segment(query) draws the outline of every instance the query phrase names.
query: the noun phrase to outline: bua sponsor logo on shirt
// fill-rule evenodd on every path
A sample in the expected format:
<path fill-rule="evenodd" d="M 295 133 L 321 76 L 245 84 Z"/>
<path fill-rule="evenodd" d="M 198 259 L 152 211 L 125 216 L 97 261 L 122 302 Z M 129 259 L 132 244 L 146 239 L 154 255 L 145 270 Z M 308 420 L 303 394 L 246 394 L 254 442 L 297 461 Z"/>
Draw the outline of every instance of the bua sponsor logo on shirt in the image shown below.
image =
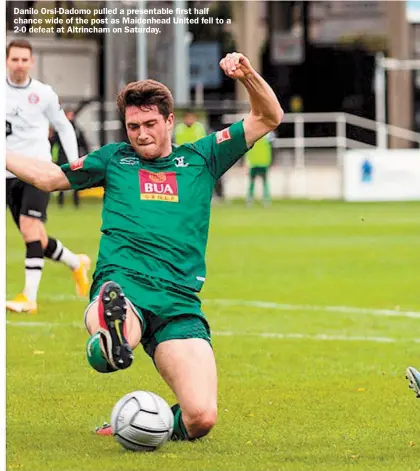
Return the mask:
<path fill-rule="evenodd" d="M 178 187 L 176 177 L 176 172 L 163 172 L 155 173 L 143 169 L 139 171 L 140 187 L 140 198 L 143 200 L 154 200 L 170 202 L 179 202 Z"/>

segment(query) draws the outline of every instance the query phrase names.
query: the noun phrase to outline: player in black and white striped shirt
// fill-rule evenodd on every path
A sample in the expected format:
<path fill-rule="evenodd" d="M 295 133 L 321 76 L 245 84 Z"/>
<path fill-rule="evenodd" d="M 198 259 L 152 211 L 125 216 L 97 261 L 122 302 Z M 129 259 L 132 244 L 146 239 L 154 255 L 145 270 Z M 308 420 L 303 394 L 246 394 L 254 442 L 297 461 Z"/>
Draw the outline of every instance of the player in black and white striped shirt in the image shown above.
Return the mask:
<path fill-rule="evenodd" d="M 58 96 L 50 86 L 30 77 L 29 73 L 34 64 L 31 44 L 25 40 L 15 40 L 8 44 L 6 51 L 7 76 L 6 81 L 6 147 L 8 151 L 14 151 L 26 156 L 45 161 L 51 161 L 51 151 L 48 137 L 50 124 L 55 128 L 70 162 L 79 158 L 75 132 L 60 106 Z M 12 300 L 6 302 L 6 308 L 11 311 L 36 313 L 37 309 L 37 294 L 44 264 L 44 257 L 64 263 L 72 270 L 78 295 L 84 296 L 88 295 L 89 283 L 87 273 L 91 260 L 85 255 L 77 255 L 69 250 L 59 241 L 47 235 L 44 224 L 47 218 L 48 194 L 18 179 L 11 172 L 6 172 L 6 202 L 20 231 L 26 245 L 25 272 L 25 286 L 23 291 Z"/>

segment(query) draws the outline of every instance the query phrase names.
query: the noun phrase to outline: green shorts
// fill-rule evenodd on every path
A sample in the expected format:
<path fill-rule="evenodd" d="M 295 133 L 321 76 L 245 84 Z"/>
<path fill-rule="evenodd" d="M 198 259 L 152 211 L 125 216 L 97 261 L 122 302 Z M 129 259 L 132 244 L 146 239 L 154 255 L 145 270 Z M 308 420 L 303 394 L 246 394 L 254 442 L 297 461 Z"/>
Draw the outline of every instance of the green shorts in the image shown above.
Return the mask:
<path fill-rule="evenodd" d="M 201 302 L 196 293 L 188 289 L 165 280 L 159 279 L 129 271 L 119 267 L 105 272 L 96 273 L 91 287 L 90 298 L 92 303 L 98 295 L 102 285 L 107 281 L 113 281 L 119 284 L 141 322 L 142 326 L 142 337 L 141 342 L 146 353 L 153 358 L 157 345 L 167 340 L 176 339 L 203 338 L 211 344 L 211 337 L 209 325 L 201 309 Z"/>
<path fill-rule="evenodd" d="M 267 173 L 268 167 L 262 166 L 258 166 L 250 168 L 250 177 L 253 179 L 257 177 L 258 176 L 265 177 Z"/>

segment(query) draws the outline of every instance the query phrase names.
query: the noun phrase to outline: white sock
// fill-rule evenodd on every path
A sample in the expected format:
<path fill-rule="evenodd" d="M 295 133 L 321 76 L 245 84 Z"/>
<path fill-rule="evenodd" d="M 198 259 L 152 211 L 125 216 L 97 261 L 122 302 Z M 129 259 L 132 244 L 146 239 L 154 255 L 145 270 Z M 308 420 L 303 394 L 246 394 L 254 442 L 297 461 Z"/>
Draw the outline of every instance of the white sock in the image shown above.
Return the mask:
<path fill-rule="evenodd" d="M 36 301 L 37 297 L 37 294 L 42 275 L 42 271 L 44 264 L 44 258 L 25 258 L 25 284 L 24 293 L 28 300 L 32 301 Z"/>
<path fill-rule="evenodd" d="M 65 247 L 63 245 L 58 239 L 57 242 L 57 247 L 53 254 L 51 258 L 56 261 L 59 261 L 65 264 L 74 271 L 80 267 L 80 260 L 78 256 L 69 250 Z"/>

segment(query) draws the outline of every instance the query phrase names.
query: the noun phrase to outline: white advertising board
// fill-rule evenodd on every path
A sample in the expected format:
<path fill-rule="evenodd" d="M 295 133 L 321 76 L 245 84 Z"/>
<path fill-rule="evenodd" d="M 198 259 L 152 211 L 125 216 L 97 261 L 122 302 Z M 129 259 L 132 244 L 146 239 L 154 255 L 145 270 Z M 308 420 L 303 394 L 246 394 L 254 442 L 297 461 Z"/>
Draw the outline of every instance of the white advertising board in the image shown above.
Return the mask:
<path fill-rule="evenodd" d="M 345 153 L 343 164 L 344 201 L 399 201 L 420 200 L 420 149 L 415 149 L 376 149 L 372 150 L 350 150 Z"/>

